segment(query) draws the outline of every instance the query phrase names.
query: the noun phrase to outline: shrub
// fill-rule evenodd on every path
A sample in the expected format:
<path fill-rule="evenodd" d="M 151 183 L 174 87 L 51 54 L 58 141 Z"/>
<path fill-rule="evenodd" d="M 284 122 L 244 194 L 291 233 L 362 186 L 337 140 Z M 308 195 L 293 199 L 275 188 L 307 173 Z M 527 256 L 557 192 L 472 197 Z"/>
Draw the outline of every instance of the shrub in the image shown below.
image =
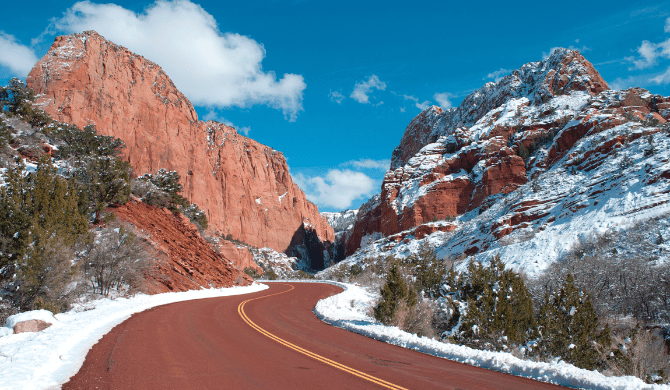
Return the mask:
<path fill-rule="evenodd" d="M 191 222 L 195 224 L 199 231 L 207 229 L 208 223 L 205 211 L 201 210 L 196 204 L 192 204 L 187 207 L 181 209 L 182 213 L 187 217 L 188 217 Z"/>
<path fill-rule="evenodd" d="M 146 245 L 133 234 L 129 232 L 122 226 L 110 226 L 99 231 L 96 238 L 85 247 L 82 259 L 82 271 L 89 282 L 93 292 L 107 296 L 114 289 L 118 291 L 142 289 L 143 276 L 149 265 Z"/>
<path fill-rule="evenodd" d="M 249 267 L 245 267 L 244 270 L 245 274 L 246 274 L 254 279 L 258 279 L 261 275 L 255 268 Z"/>

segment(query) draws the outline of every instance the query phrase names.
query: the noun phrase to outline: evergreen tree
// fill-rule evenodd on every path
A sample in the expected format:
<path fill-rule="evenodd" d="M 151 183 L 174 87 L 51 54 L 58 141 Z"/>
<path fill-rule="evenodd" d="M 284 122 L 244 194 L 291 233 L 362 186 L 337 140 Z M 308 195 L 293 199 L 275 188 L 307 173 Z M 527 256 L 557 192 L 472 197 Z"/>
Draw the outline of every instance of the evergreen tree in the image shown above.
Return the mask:
<path fill-rule="evenodd" d="M 17 115 L 27 122 L 36 127 L 41 127 L 51 122 L 51 118 L 40 109 L 32 107 L 32 104 L 35 100 L 35 95 L 33 90 L 27 87 L 23 81 L 16 78 L 11 79 L 6 87 L 0 87 L 0 111 L 6 112 L 10 115 Z"/>
<path fill-rule="evenodd" d="M 434 251 L 425 243 L 416 255 L 410 256 L 410 261 L 415 267 L 414 275 L 416 279 L 415 284 L 418 291 L 423 291 L 428 297 L 435 297 L 439 296 L 439 291 L 446 273 L 446 269 L 441 261 L 437 257 Z"/>
<path fill-rule="evenodd" d="M 542 335 L 540 346 L 540 354 L 549 357 L 560 356 L 566 361 L 579 367 L 590 369 L 595 369 L 601 364 L 602 360 L 600 356 L 611 345 L 611 337 L 608 325 L 602 331 L 598 331 L 599 324 L 597 316 L 589 296 L 575 287 L 573 275 L 568 274 L 562 288 L 558 291 L 551 294 L 547 294 L 538 314 L 540 330 Z"/>
<path fill-rule="evenodd" d="M 78 209 L 78 197 L 73 183 L 58 175 L 48 156 L 44 156 L 39 162 L 36 171 L 25 175 L 22 163 L 16 168 L 8 170 L 4 177 L 6 184 L 0 191 L 0 236 L 3 244 L 1 260 L 3 265 L 2 284 L 9 283 L 14 291 L 14 303 L 21 308 L 33 308 L 48 307 L 55 310 L 59 309 L 59 305 L 49 306 L 58 300 L 60 290 L 64 289 L 71 275 L 72 258 L 64 253 L 78 241 L 87 239 L 88 225 L 86 217 Z"/>
<path fill-rule="evenodd" d="M 54 139 L 62 143 L 57 152 L 57 156 L 62 159 L 73 158 L 79 159 L 86 156 L 90 157 L 94 156 L 119 157 L 120 153 L 125 147 L 125 143 L 121 140 L 117 138 L 98 134 L 94 125 L 88 125 L 82 130 L 73 125 L 67 125 L 61 124 L 47 129 L 47 134 Z"/>
<path fill-rule="evenodd" d="M 145 174 L 137 180 L 150 182 L 156 189 L 151 190 L 145 195 L 144 200 L 146 203 L 168 208 L 174 212 L 179 211 L 180 207 L 183 208 L 189 206 L 188 200 L 180 194 L 183 188 L 180 182 L 180 175 L 175 171 L 167 171 L 161 168 L 155 175 L 149 174 Z"/>
<path fill-rule="evenodd" d="M 11 140 L 11 132 L 1 117 L 0 119 L 0 148 L 4 148 Z"/>
<path fill-rule="evenodd" d="M 109 204 L 125 204 L 129 199 L 131 190 L 129 173 L 131 168 L 128 162 L 115 157 L 103 156 L 94 156 L 92 157 L 83 157 L 74 164 L 75 168 L 71 175 L 79 185 L 82 203 L 84 210 L 94 212 L 96 224 L 100 221 L 102 212 Z"/>
<path fill-rule="evenodd" d="M 463 277 L 458 289 L 460 293 L 460 298 L 468 302 L 467 311 L 462 320 L 461 333 L 456 337 L 467 344 L 478 346 L 489 346 L 496 349 L 504 348 L 508 342 L 522 344 L 537 337 L 537 326 L 530 294 L 519 275 L 510 270 L 506 270 L 499 256 L 491 259 L 489 267 L 485 268 L 480 263 L 470 262 L 468 275 Z"/>
<path fill-rule="evenodd" d="M 416 292 L 408 286 L 402 276 L 399 261 L 393 261 L 387 273 L 385 283 L 380 290 L 381 298 L 374 309 L 374 317 L 380 322 L 384 324 L 389 325 L 394 321 L 396 312 L 403 300 L 409 308 L 413 307 L 417 303 Z"/>

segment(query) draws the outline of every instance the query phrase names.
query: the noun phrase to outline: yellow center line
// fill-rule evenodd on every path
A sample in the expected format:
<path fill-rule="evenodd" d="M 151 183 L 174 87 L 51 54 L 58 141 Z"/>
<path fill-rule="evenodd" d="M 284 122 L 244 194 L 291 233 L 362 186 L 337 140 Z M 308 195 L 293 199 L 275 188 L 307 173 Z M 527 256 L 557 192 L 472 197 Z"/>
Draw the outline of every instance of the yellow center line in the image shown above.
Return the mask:
<path fill-rule="evenodd" d="M 288 286 L 292 287 L 288 290 L 243 301 L 238 307 L 238 312 L 242 319 L 251 327 L 267 337 L 283 345 L 307 356 L 331 366 L 374 383 L 386 388 L 402 390 L 407 390 L 407 389 L 375 377 L 347 366 L 324 357 L 300 347 L 274 335 L 254 323 L 246 314 L 243 307 L 249 302 L 255 300 L 282 294 L 292 291 L 294 288 L 293 284 Z"/>

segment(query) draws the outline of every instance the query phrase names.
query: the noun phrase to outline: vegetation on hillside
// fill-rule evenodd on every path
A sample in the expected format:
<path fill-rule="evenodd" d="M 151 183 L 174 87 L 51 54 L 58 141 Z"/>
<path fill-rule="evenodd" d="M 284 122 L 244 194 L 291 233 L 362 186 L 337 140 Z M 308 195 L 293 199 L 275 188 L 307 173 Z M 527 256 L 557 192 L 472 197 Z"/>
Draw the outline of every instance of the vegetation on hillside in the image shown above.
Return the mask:
<path fill-rule="evenodd" d="M 378 290 L 380 297 L 371 314 L 381 323 L 398 327 L 409 332 L 479 349 L 510 352 L 519 357 L 541 361 L 563 360 L 582 368 L 599 370 L 614 375 L 635 375 L 651 383 L 666 382 L 670 365 L 663 333 L 651 325 L 665 320 L 668 311 L 659 305 L 669 294 L 661 282 L 668 274 L 665 269 L 633 262 L 631 254 L 653 254 L 647 239 L 655 236 L 646 233 L 655 229 L 653 222 L 644 229 L 632 229 L 616 239 L 610 235 L 586 242 L 574 249 L 564 262 L 557 263 L 542 279 L 530 280 L 506 267 L 497 255 L 485 265 L 470 261 L 465 268 L 450 260 L 440 260 L 429 247 L 423 246 L 417 254 L 402 258 L 369 258 L 360 263 L 336 265 L 323 276 L 368 286 Z M 626 239 L 634 249 L 618 258 L 612 248 Z M 628 279 L 624 274 L 632 267 L 641 268 Z M 602 260 L 586 259 L 589 257 L 603 256 Z"/>
<path fill-rule="evenodd" d="M 0 166 L 3 170 L 0 179 L 0 324 L 7 316 L 16 312 L 35 309 L 47 309 L 55 313 L 68 309 L 73 302 L 88 294 L 123 294 L 141 289 L 144 274 L 150 270 L 148 249 L 143 240 L 137 238 L 121 224 L 114 221 L 114 214 L 106 211 L 111 206 L 124 204 L 130 199 L 132 170 L 129 163 L 121 158 L 125 145 L 120 139 L 98 134 L 93 124 L 80 129 L 75 126 L 56 122 L 40 109 L 33 106 L 35 95 L 22 81 L 13 78 L 6 87 L 0 87 Z M 207 220 L 203 211 L 180 195 L 181 189 L 178 173 L 161 170 L 155 175 L 146 175 L 136 181 L 150 183 L 151 195 L 147 202 L 186 214 L 201 229 L 207 228 Z"/>

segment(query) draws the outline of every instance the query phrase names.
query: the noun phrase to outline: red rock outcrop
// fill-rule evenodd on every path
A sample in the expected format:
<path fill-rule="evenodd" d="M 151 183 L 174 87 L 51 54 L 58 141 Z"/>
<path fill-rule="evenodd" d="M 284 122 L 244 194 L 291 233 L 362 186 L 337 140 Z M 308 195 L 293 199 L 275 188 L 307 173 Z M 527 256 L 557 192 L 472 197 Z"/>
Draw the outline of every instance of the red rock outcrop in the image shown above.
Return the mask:
<path fill-rule="evenodd" d="M 145 275 L 149 292 L 157 293 L 161 292 L 180 291 L 213 287 L 217 288 L 251 284 L 252 280 L 234 263 L 244 260 L 239 258 L 244 256 L 234 251 L 216 252 L 209 243 L 200 236 L 196 226 L 180 213 L 173 213 L 166 209 L 148 205 L 142 202 L 132 200 L 125 205 L 111 208 L 119 220 L 130 225 L 136 235 L 149 243 L 157 255 L 153 270 Z"/>
<path fill-rule="evenodd" d="M 152 173 L 161 168 L 177 171 L 181 176 L 185 197 L 206 211 L 211 229 L 257 247 L 269 247 L 282 252 L 290 248 L 296 232 L 305 227 L 325 243 L 334 241 L 334 231 L 292 179 L 283 154 L 237 133 L 235 129 L 216 122 L 200 122 L 193 107 L 158 65 L 107 40 L 94 32 L 89 32 L 57 37 L 50 50 L 33 68 L 26 81 L 38 94 L 38 104 L 56 120 L 81 126 L 94 123 L 100 133 L 120 138 L 127 144 L 123 155 L 131 164 L 136 174 Z"/>

